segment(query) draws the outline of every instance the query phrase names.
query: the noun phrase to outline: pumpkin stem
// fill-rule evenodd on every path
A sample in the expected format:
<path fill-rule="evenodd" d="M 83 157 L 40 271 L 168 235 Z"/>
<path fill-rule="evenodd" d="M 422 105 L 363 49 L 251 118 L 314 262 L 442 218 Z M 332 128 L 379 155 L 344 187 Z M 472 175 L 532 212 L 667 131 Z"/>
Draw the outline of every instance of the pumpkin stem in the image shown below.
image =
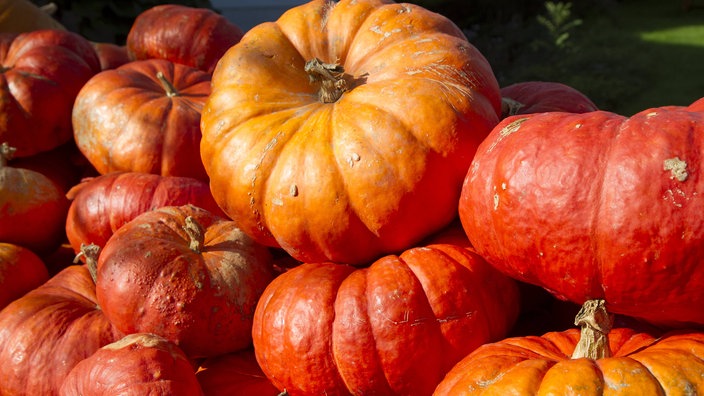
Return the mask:
<path fill-rule="evenodd" d="M 510 98 L 502 97 L 501 103 L 502 113 L 502 117 L 506 117 L 518 114 L 521 108 L 526 106 L 522 103 Z"/>
<path fill-rule="evenodd" d="M 9 161 L 13 158 L 15 151 L 16 153 L 16 148 L 14 147 L 10 147 L 8 143 L 7 142 L 3 142 L 0 146 L 0 168 L 5 167 Z"/>
<path fill-rule="evenodd" d="M 201 225 L 191 216 L 187 216 L 185 220 L 185 224 L 183 227 L 184 230 L 188 235 L 190 239 L 190 243 L 189 248 L 195 252 L 200 254 L 204 241 L 204 231 Z"/>
<path fill-rule="evenodd" d="M 585 358 L 594 360 L 611 356 L 608 339 L 608 334 L 613 325 L 613 316 L 606 309 L 604 299 L 586 301 L 578 313 L 575 319 L 575 325 L 581 327 L 580 339 L 572 355 L 572 359 Z"/>
<path fill-rule="evenodd" d="M 319 58 L 314 58 L 306 62 L 304 69 L 308 74 L 311 83 L 320 83 L 320 89 L 318 93 L 319 100 L 324 103 L 335 103 L 342 95 L 342 94 L 350 89 L 347 79 L 349 76 L 344 73 L 344 69 L 341 65 L 323 63 Z"/>
<path fill-rule="evenodd" d="M 97 266 L 100 249 L 98 245 L 92 243 L 88 245 L 81 244 L 80 252 L 76 255 L 73 261 L 75 264 L 79 261 L 81 257 L 85 257 L 85 264 L 92 278 L 94 283 L 97 283 Z"/>
<path fill-rule="evenodd" d="M 161 71 L 160 71 L 156 73 L 157 80 L 158 79 L 159 80 L 168 97 L 172 97 L 180 95 L 178 91 L 174 86 L 164 75 Z"/>

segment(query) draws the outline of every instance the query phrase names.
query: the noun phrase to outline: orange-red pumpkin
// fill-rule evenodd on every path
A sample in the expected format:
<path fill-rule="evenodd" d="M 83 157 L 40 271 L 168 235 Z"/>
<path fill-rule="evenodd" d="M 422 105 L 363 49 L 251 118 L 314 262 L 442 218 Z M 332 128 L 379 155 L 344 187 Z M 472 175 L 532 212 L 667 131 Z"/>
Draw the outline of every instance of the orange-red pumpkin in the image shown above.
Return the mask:
<path fill-rule="evenodd" d="M 47 268 L 42 259 L 30 250 L 14 244 L 0 242 L 0 311 L 10 303 L 30 291 L 40 286 L 49 279 L 49 274 Z"/>
<path fill-rule="evenodd" d="M 576 113 L 583 113 L 598 110 L 597 106 L 584 94 L 575 88 L 558 82 L 546 81 L 525 81 L 512 84 L 501 88 L 502 102 L 502 118 L 512 115 L 528 114 L 553 111 L 560 111 Z"/>
<path fill-rule="evenodd" d="M 315 0 L 287 11 L 275 22 L 267 22 L 254 27 L 222 57 L 213 75 L 212 92 L 203 110 L 201 153 L 215 199 L 228 215 L 259 243 L 281 247 L 301 262 L 332 261 L 353 264 L 368 263 L 384 254 L 403 251 L 454 220 L 462 181 L 477 146 L 497 122 L 500 111 L 499 86 L 487 61 L 450 20 L 416 5 L 380 0 Z"/>
<path fill-rule="evenodd" d="M 216 396 L 220 395 L 235 396 L 276 396 L 281 394 L 262 371 L 256 360 L 252 347 L 243 350 L 209 358 L 200 363 L 196 376 L 205 396 Z"/>

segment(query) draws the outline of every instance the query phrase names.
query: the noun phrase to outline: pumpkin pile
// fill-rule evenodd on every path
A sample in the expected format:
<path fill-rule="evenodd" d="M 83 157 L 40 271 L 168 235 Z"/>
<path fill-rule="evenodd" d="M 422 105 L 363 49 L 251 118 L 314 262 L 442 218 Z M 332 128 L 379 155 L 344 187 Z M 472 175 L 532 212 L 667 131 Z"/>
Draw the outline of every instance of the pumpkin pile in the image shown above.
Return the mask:
<path fill-rule="evenodd" d="M 704 177 L 698 177 L 704 150 L 704 98 L 690 105 L 653 108 L 628 117 L 601 110 L 583 93 L 558 82 L 528 81 L 500 88 L 489 63 L 449 18 L 416 5 L 385 0 L 311 0 L 245 32 L 212 10 L 169 4 L 156 6 L 137 16 L 124 44 L 96 43 L 63 28 L 40 11 L 28 24 L 0 20 L 0 95 L 0 333 L 0 395 L 158 394 L 163 395 L 422 395 L 509 394 L 704 393 L 704 269 L 698 268 L 704 253 Z"/>

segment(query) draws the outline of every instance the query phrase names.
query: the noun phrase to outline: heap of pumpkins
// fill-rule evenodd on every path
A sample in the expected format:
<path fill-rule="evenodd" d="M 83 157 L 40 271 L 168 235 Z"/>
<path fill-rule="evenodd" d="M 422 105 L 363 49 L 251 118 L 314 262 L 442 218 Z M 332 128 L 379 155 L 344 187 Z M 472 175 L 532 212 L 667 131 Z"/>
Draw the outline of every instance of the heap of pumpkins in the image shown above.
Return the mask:
<path fill-rule="evenodd" d="M 241 395 L 692 394 L 704 393 L 704 180 L 699 174 L 704 150 L 704 102 L 647 109 L 630 117 L 599 110 L 585 95 L 561 83 L 530 81 L 500 88 L 488 62 L 448 18 L 415 5 L 382 0 L 313 0 L 245 32 L 211 10 L 168 4 L 144 11 L 135 20 L 124 45 L 91 42 L 37 13 L 32 25 L 5 27 L 0 37 L 0 143 L 0 395 Z"/>

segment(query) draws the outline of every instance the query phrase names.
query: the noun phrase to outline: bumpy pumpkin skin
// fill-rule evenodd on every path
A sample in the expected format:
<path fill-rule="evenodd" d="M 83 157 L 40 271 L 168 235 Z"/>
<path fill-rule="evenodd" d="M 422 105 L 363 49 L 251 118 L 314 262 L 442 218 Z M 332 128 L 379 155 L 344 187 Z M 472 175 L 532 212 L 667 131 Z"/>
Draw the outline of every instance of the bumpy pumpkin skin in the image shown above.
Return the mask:
<path fill-rule="evenodd" d="M 225 212 L 260 243 L 280 247 L 302 262 L 331 261 L 360 265 L 388 253 L 403 251 L 453 221 L 462 181 L 476 147 L 498 121 L 500 98 L 498 84 L 487 61 L 449 19 L 414 5 L 375 0 L 329 2 L 318 0 L 290 9 L 276 21 L 256 26 L 223 56 L 213 75 L 213 91 L 202 112 L 201 156 L 210 179 L 214 197 Z M 304 64 L 315 58 L 344 67 L 348 89 L 336 102 L 324 103 L 318 97 L 321 84 L 311 81 Z"/>
<path fill-rule="evenodd" d="M 161 59 L 150 59 L 130 62 L 115 69 L 102 71 L 89 80 L 78 93 L 72 112 L 73 132 L 76 144 L 80 150 L 100 174 L 122 171 L 142 172 L 170 176 L 192 177 L 202 180 L 208 180 L 200 158 L 199 146 L 201 137 L 200 126 L 201 109 L 210 91 L 210 75 L 200 70 Z M 157 77 L 160 72 L 175 90 L 175 94 Z"/>
<path fill-rule="evenodd" d="M 480 347 L 459 362 L 446 376 L 434 392 L 433 396 L 488 395 L 521 395 L 529 396 L 547 394 L 559 395 L 576 394 L 583 396 L 624 395 L 649 395 L 660 396 L 676 394 L 691 395 L 704 393 L 704 333 L 697 332 L 668 334 L 658 337 L 626 328 L 616 328 L 609 331 L 609 343 L 612 355 L 607 358 L 591 359 L 587 358 L 569 359 L 580 337 L 580 331 L 576 329 L 547 333 L 541 336 L 514 337 Z"/>
<path fill-rule="evenodd" d="M 89 357 L 79 363 L 69 372 L 60 389 L 59 396 L 106 395 L 156 395 L 195 396 L 204 395 L 195 376 L 194 368 L 182 350 L 168 340 L 153 334 L 145 333 L 135 333 L 102 347 Z"/>
<path fill-rule="evenodd" d="M 679 326 L 691 323 L 704 324 L 704 272 L 700 259 L 704 256 L 704 203 L 699 197 L 704 189 L 701 160 L 704 149 L 704 114 L 676 107 L 648 109 L 629 118 L 606 112 L 594 112 L 581 114 L 551 113 L 509 117 L 500 123 L 479 149 L 465 181 L 459 206 L 460 219 L 468 237 L 479 253 L 500 270 L 520 280 L 541 286 L 560 298 L 580 304 L 589 299 L 604 298 L 611 312 L 638 317 L 657 324 Z"/>
<path fill-rule="evenodd" d="M 263 371 L 277 388 L 291 395 L 401 394 L 406 395 L 429 395 L 448 370 L 470 351 L 482 344 L 505 337 L 518 313 L 518 291 L 515 283 L 494 269 L 470 249 L 450 244 L 438 244 L 409 249 L 399 256 L 389 255 L 362 269 L 334 263 L 303 264 L 278 276 L 263 293 L 256 310 L 252 332 L 256 357 Z"/>

